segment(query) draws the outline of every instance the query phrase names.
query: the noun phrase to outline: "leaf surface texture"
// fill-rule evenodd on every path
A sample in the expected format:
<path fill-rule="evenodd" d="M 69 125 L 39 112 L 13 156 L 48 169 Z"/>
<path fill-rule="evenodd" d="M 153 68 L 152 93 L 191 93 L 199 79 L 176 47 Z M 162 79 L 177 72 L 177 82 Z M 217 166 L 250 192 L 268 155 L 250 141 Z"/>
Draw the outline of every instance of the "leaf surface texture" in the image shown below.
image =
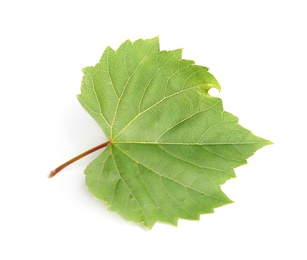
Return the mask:
<path fill-rule="evenodd" d="M 176 225 L 179 218 L 197 220 L 201 214 L 213 212 L 215 208 L 232 202 L 221 190 L 220 185 L 229 179 L 235 177 L 234 168 L 246 163 L 246 159 L 258 149 L 271 142 L 256 136 L 238 124 L 238 118 L 223 110 L 221 99 L 208 95 L 209 88 L 220 89 L 220 85 L 206 67 L 196 65 L 193 61 L 182 59 L 182 50 L 159 51 L 159 37 L 147 40 L 126 41 L 116 51 L 109 47 L 104 52 L 99 62 L 94 66 L 83 69 L 84 74 L 82 82 L 81 93 L 78 97 L 81 104 L 100 126 L 110 142 L 106 148 L 85 170 L 87 187 L 94 196 L 106 202 L 112 210 L 116 211 L 126 219 L 142 223 L 150 229 L 158 220 Z"/>

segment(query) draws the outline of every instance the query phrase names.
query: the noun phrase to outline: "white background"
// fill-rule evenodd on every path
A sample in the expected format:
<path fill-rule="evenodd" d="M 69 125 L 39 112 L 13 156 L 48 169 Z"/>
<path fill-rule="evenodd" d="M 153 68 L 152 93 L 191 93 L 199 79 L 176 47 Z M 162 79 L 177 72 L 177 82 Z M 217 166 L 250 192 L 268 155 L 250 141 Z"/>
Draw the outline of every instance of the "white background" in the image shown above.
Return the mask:
<path fill-rule="evenodd" d="M 0 102 L 1 124 L 0 146 L 1 152 L 0 193 L 0 259 L 237 259 L 307 259 L 307 224 L 306 201 L 307 197 L 306 138 L 307 39 L 306 35 L 307 19 L 305 1 L 236 1 L 132 1 L 33 1 L 1 1 L 0 6 Z M 195 60 L 200 65 L 208 66 L 223 87 L 221 93 L 211 92 L 223 99 L 225 109 L 239 117 L 241 125 L 252 130 L 255 134 L 273 141 L 274 145 L 261 149 L 250 159 L 248 164 L 236 169 L 237 177 L 223 185 L 223 190 L 236 203 L 216 209 L 214 214 L 200 216 L 200 221 L 180 220 L 178 227 L 157 223 L 150 232 L 133 223 L 127 222 L 115 213 L 108 211 L 103 203 L 95 199 L 87 192 L 83 171 L 87 165 L 98 153 L 85 158 L 66 169 L 53 179 L 48 179 L 47 174 L 54 168 L 68 159 L 104 141 L 105 137 L 98 126 L 79 104 L 75 96 L 80 92 L 81 68 L 96 64 L 107 45 L 117 48 L 125 39 L 149 38 L 160 35 L 161 49 L 184 48 L 184 58 Z"/>

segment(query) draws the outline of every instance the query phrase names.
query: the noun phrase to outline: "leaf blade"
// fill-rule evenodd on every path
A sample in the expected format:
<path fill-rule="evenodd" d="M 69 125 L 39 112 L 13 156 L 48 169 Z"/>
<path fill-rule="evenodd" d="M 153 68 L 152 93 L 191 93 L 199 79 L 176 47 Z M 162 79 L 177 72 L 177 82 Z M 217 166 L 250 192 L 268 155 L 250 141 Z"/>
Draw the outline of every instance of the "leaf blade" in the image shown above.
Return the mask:
<path fill-rule="evenodd" d="M 214 212 L 214 208 L 233 202 L 223 193 L 220 186 L 228 180 L 235 177 L 234 168 L 246 163 L 247 159 L 259 149 L 271 143 L 255 135 L 238 124 L 238 118 L 224 111 L 221 99 L 208 95 L 209 88 L 220 89 L 220 85 L 206 67 L 195 65 L 193 61 L 182 59 L 182 50 L 166 51 L 159 51 L 159 39 L 157 37 L 148 40 L 126 41 L 115 51 L 108 47 L 95 67 L 85 68 L 79 101 L 98 123 L 110 140 L 108 147 L 85 170 L 88 190 L 96 197 L 106 202 L 110 208 L 129 220 L 141 223 L 150 228 L 158 221 L 166 222 L 176 226 L 179 218 L 198 220 L 201 214 Z"/>

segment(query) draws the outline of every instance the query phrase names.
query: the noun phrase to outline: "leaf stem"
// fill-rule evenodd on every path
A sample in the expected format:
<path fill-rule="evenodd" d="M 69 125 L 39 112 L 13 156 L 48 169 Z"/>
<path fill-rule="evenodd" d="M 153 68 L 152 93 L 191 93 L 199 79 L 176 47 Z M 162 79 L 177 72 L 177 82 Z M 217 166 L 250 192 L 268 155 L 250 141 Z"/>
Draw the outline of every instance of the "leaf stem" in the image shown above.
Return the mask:
<path fill-rule="evenodd" d="M 73 158 L 59 166 L 54 170 L 50 172 L 49 176 L 47 177 L 52 178 L 54 176 L 63 169 L 71 164 L 84 157 L 94 152 L 107 146 L 110 142 L 111 141 L 107 141 L 107 142 L 101 144 L 79 155 Z"/>

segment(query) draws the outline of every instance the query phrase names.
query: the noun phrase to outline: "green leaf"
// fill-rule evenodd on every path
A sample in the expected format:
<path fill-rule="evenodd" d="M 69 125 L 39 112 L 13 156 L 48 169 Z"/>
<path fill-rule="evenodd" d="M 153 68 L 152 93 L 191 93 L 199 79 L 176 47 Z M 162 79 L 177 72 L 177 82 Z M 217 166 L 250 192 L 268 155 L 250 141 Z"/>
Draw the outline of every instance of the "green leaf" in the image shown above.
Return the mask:
<path fill-rule="evenodd" d="M 181 59 L 182 50 L 159 51 L 159 39 L 157 37 L 149 40 L 126 41 L 116 51 L 108 46 L 97 65 L 83 69 L 84 74 L 82 82 L 81 93 L 78 97 L 81 104 L 100 126 L 110 141 L 106 148 L 85 170 L 87 187 L 93 195 L 107 203 L 111 210 L 116 211 L 126 219 L 142 223 L 150 229 L 158 220 L 176 225 L 179 218 L 197 220 L 201 214 L 214 212 L 214 208 L 233 202 L 222 191 L 220 187 L 226 180 L 235 177 L 234 168 L 246 163 L 246 159 L 258 149 L 271 142 L 256 136 L 238 124 L 238 118 L 223 110 L 221 99 L 208 95 L 209 88 L 221 89 L 219 84 L 206 67 L 195 65 L 193 61 Z"/>

